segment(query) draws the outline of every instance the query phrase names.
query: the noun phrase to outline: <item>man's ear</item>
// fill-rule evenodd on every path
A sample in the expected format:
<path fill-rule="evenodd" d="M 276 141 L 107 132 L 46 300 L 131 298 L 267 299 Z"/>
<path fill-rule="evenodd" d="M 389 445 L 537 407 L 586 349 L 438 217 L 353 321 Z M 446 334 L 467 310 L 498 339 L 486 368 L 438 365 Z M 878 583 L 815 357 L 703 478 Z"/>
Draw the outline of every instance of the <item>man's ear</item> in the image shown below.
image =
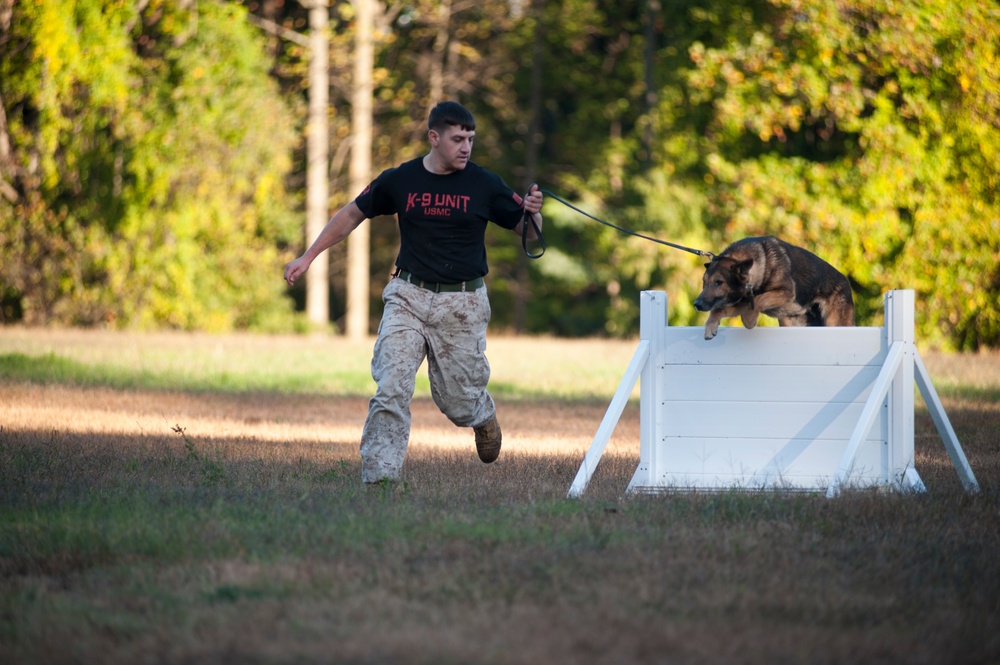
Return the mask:
<path fill-rule="evenodd" d="M 428 132 L 428 141 L 432 146 L 436 147 L 440 139 L 440 134 L 435 129 L 430 129 Z"/>
<path fill-rule="evenodd" d="M 753 259 L 751 258 L 735 263 L 732 268 L 732 273 L 739 281 L 743 282 L 747 281 L 749 271 L 753 264 Z"/>

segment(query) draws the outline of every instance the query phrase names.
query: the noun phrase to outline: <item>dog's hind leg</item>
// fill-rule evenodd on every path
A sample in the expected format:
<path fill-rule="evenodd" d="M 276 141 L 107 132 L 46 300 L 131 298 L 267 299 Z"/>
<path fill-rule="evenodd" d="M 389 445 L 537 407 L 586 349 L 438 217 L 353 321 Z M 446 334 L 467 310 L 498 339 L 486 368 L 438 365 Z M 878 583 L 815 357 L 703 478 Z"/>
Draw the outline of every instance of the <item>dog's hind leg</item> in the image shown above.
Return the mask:
<path fill-rule="evenodd" d="M 815 303 L 805 311 L 806 325 L 812 327 L 820 327 L 834 324 L 828 323 L 827 313 L 823 310 L 825 309 L 821 303 Z"/>
<path fill-rule="evenodd" d="M 828 326 L 840 326 L 851 327 L 855 325 L 854 307 L 852 302 L 834 304 L 827 312 L 823 325 Z"/>

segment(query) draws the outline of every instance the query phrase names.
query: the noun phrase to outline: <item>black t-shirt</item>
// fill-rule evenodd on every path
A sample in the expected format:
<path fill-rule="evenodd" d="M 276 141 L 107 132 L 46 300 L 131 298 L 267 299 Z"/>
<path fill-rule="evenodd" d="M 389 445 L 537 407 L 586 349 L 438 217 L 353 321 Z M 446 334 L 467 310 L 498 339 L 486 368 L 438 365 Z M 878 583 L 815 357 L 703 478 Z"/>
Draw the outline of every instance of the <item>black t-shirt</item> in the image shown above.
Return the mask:
<path fill-rule="evenodd" d="M 485 243 L 485 228 L 490 221 L 512 230 L 522 218 L 521 198 L 499 176 L 469 161 L 464 169 L 444 175 L 431 173 L 423 165 L 421 157 L 382 172 L 354 201 L 367 218 L 397 214 L 400 233 L 400 251 L 396 261 L 396 266 L 425 281 L 451 283 L 466 281 L 486 275 L 488 271 Z"/>

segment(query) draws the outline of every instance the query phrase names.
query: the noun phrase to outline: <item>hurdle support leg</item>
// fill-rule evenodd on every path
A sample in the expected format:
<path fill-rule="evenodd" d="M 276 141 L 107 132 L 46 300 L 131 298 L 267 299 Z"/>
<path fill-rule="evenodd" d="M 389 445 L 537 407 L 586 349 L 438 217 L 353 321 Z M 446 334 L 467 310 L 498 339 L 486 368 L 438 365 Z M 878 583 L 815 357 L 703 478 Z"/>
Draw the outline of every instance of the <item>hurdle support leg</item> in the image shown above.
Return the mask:
<path fill-rule="evenodd" d="M 648 358 L 650 345 L 649 340 L 641 340 L 598 429 L 578 472 L 568 492 L 568 498 L 576 498 L 583 494 L 606 448 L 608 442 L 619 420 L 630 395 Z"/>
<path fill-rule="evenodd" d="M 651 484 L 656 466 L 656 458 L 659 453 L 659 435 L 663 427 L 657 375 L 661 370 L 659 366 L 662 351 L 665 345 L 667 322 L 667 293 L 654 291 L 643 291 L 640 295 L 640 338 L 649 342 L 650 347 L 649 356 L 641 371 L 640 420 L 640 460 L 626 491 L 631 492 L 635 487 Z"/>
<path fill-rule="evenodd" d="M 874 423 L 878 411 L 882 406 L 897 376 L 904 355 L 903 342 L 894 342 L 890 348 L 889 352 L 870 393 L 858 422 L 848 443 L 840 463 L 828 488 L 826 496 L 831 499 L 839 495 L 841 488 L 851 472 L 860 444 L 868 433 Z"/>
<path fill-rule="evenodd" d="M 885 404 L 888 409 L 888 466 L 886 480 L 900 487 L 914 491 L 926 491 L 914 466 L 914 405 L 913 400 L 914 368 L 916 354 L 914 327 L 914 292 L 910 290 L 895 290 L 887 293 L 885 301 L 885 340 L 889 348 L 881 369 L 827 492 L 828 499 L 837 496 L 850 474 L 858 447 L 873 425 L 877 411 Z"/>
<path fill-rule="evenodd" d="M 963 485 L 966 491 L 970 493 L 979 493 L 980 488 L 943 406 L 937 392 L 932 383 L 928 372 L 918 352 L 915 357 L 915 380 L 935 425 Z"/>
<path fill-rule="evenodd" d="M 637 381 L 642 380 L 642 390 L 640 408 L 640 459 L 648 461 L 655 447 L 653 443 L 656 413 L 654 398 L 655 387 L 653 362 L 663 343 L 663 330 L 666 324 L 667 299 L 664 292 L 644 291 L 640 297 L 640 341 L 635 352 L 589 448 L 568 493 L 569 498 L 579 497 L 583 494 L 603 454 Z"/>

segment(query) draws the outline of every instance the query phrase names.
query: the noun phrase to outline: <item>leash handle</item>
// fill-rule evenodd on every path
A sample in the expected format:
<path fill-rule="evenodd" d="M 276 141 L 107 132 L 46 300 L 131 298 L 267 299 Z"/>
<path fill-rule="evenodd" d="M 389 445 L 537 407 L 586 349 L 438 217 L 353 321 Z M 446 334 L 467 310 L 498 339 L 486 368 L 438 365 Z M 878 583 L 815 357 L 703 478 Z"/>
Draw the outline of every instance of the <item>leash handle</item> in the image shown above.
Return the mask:
<path fill-rule="evenodd" d="M 533 215 L 526 210 L 524 210 L 522 215 L 521 228 L 522 248 L 526 256 L 530 259 L 538 259 L 545 253 L 546 245 L 542 232 L 535 221 Z M 541 247 L 541 251 L 535 255 L 529 251 L 527 234 L 529 222 Z M 531 186 L 529 186 L 528 194 L 530 194 Z M 527 199 L 527 193 L 524 198 Z"/>

